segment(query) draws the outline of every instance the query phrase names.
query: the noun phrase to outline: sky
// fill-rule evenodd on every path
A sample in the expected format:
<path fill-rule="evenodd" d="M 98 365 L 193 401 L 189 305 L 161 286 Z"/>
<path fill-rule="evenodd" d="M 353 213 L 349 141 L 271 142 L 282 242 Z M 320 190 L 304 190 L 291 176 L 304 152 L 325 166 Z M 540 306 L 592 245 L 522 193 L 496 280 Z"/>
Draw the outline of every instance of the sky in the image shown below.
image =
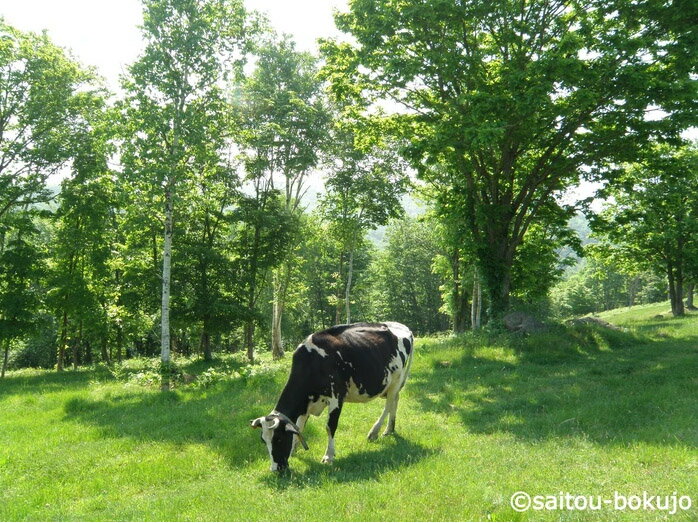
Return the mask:
<path fill-rule="evenodd" d="M 125 67 L 136 59 L 142 47 L 139 26 L 142 21 L 141 0 L 0 0 L 0 16 L 4 17 L 6 22 L 22 30 L 38 32 L 46 30 L 54 43 L 71 50 L 73 56 L 85 65 L 94 66 L 107 81 L 107 85 L 113 90 L 117 90 L 119 83 L 119 75 L 125 72 Z M 321 37 L 338 36 L 332 17 L 334 9 L 345 10 L 347 0 L 244 0 L 248 8 L 267 13 L 272 26 L 280 33 L 287 33 L 293 36 L 300 50 L 317 51 L 316 39 Z"/>

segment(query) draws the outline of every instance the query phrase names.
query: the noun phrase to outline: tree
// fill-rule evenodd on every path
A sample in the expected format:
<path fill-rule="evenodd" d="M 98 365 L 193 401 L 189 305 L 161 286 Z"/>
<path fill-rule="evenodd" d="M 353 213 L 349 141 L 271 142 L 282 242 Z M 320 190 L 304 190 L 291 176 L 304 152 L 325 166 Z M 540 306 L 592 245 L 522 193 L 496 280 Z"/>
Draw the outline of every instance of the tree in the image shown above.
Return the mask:
<path fill-rule="evenodd" d="M 25 208 L 24 212 L 13 212 L 6 215 L 4 226 L 11 224 L 18 230 L 10 235 L 4 227 L 0 227 L 0 347 L 2 354 L 0 377 L 4 377 L 7 368 L 10 346 L 13 341 L 29 333 L 35 322 L 35 313 L 40 303 L 39 290 L 36 282 L 41 275 L 41 264 L 43 256 L 40 247 L 34 242 L 37 231 L 31 220 L 32 213 Z M 15 223 L 20 220 L 27 223 Z"/>
<path fill-rule="evenodd" d="M 623 256 L 649 268 L 662 271 L 667 276 L 672 312 L 676 317 L 684 314 L 683 291 L 684 282 L 688 275 L 694 271 L 698 250 L 698 151 L 695 144 L 678 149 L 662 146 L 650 147 L 643 161 L 627 166 L 622 176 L 604 192 L 614 200 L 606 208 L 598 220 L 592 223 L 593 228 Z"/>
<path fill-rule="evenodd" d="M 326 192 L 320 203 L 325 218 L 331 225 L 331 232 L 342 246 L 338 267 L 343 289 L 346 323 L 351 323 L 351 291 L 353 282 L 354 256 L 357 246 L 368 230 L 387 224 L 390 219 L 401 217 L 403 210 L 400 200 L 410 182 L 395 143 L 387 143 L 378 136 L 375 129 L 368 129 L 362 120 L 338 120 L 330 138 L 331 145 L 327 150 L 329 174 L 326 183 Z M 340 323 L 341 299 L 338 291 L 336 323 Z"/>
<path fill-rule="evenodd" d="M 180 246 L 173 259 L 173 266 L 178 273 L 173 279 L 181 296 L 175 308 L 181 310 L 182 320 L 189 324 L 200 325 L 201 331 L 199 346 L 205 360 L 212 360 L 211 337 L 234 326 L 240 315 L 240 304 L 234 299 L 235 283 L 229 274 L 233 256 L 232 239 L 233 206 L 239 199 L 239 180 L 230 167 L 215 169 L 202 173 L 194 190 L 189 195 L 190 208 L 187 221 L 182 224 Z"/>
<path fill-rule="evenodd" d="M 242 87 L 242 144 L 255 157 L 254 169 L 271 180 L 270 188 L 281 190 L 286 210 L 297 218 L 302 214 L 301 198 L 306 190 L 306 177 L 317 164 L 321 147 L 326 138 L 326 129 L 329 117 L 324 100 L 321 83 L 317 76 L 317 60 L 310 54 L 296 51 L 294 43 L 287 36 L 277 39 L 273 36 L 257 48 L 258 59 L 256 69 L 245 81 Z M 280 253 L 280 264 L 273 274 L 272 353 L 275 358 L 283 356 L 281 324 L 293 273 L 298 265 L 297 254 L 290 249 L 284 253 Z"/>
<path fill-rule="evenodd" d="M 268 280 L 269 270 L 278 265 L 281 254 L 288 246 L 290 240 L 293 236 L 294 218 L 286 209 L 278 192 L 270 189 L 268 179 L 254 178 L 254 195 L 241 198 L 233 216 L 236 227 L 234 234 L 233 246 L 236 257 L 233 267 L 233 275 L 240 283 L 241 301 L 245 312 L 244 341 L 249 362 L 254 362 L 254 330 L 258 319 L 257 310 L 258 300 L 264 289 L 264 285 Z"/>
<path fill-rule="evenodd" d="M 110 262 L 114 232 L 112 225 L 115 205 L 113 176 L 107 165 L 107 160 L 112 151 L 110 122 L 104 110 L 104 100 L 96 99 L 76 142 L 72 165 L 73 175 L 63 180 L 58 198 L 58 208 L 54 216 L 56 226 L 48 291 L 49 302 L 56 314 L 60 327 L 56 368 L 60 371 L 64 368 L 66 351 L 69 339 L 72 347 L 72 362 L 75 369 L 79 362 L 79 348 L 86 343 L 86 331 L 91 331 L 100 347 L 102 361 L 109 361 L 107 350 L 109 333 L 108 304 L 113 297 L 110 290 L 112 283 Z M 71 337 L 69 331 L 72 327 L 76 334 Z"/>
<path fill-rule="evenodd" d="M 478 269 L 486 288 L 491 315 L 497 318 L 509 307 L 515 258 L 531 225 L 568 212 L 555 196 L 579 181 L 581 171 L 589 177 L 607 176 L 609 162 L 633 161 L 637 147 L 653 135 L 677 136 L 679 130 L 695 121 L 695 50 L 688 25 L 673 15 L 675 6 L 661 0 L 639 3 L 628 0 L 567 2 L 497 0 L 493 2 L 458 0 L 418 1 L 354 0 L 348 13 L 336 15 L 337 26 L 354 37 L 354 43 L 324 42 L 323 50 L 328 62 L 325 72 L 336 95 L 373 108 L 375 100 L 389 98 L 404 106 L 405 112 L 393 116 L 411 142 L 408 155 L 422 179 L 450 186 L 463 211 L 462 227 L 472 237 Z M 644 116 L 661 108 L 669 115 L 649 121 Z"/>
<path fill-rule="evenodd" d="M 22 32 L 8 25 L 0 17 L 0 131 L 0 222 L 14 209 L 50 200 L 52 196 L 45 188 L 45 180 L 60 168 L 71 157 L 75 126 L 81 122 L 85 102 L 89 103 L 95 90 L 93 74 L 83 69 L 66 55 L 65 51 L 51 43 L 48 36 Z"/>
<path fill-rule="evenodd" d="M 447 317 L 439 311 L 441 304 L 441 295 L 440 291 L 441 279 L 432 269 L 435 258 L 441 251 L 432 222 L 406 217 L 390 224 L 386 232 L 386 244 L 373 261 L 371 269 L 375 317 L 403 323 L 416 333 L 424 334 L 442 331 L 448 327 Z"/>
<path fill-rule="evenodd" d="M 218 168 L 225 139 L 229 132 L 227 105 L 221 88 L 221 80 L 239 66 L 248 28 L 242 0 L 144 0 L 144 16 L 143 33 L 145 48 L 140 58 L 129 67 L 129 77 L 122 82 L 127 95 L 125 106 L 126 140 L 123 158 L 125 173 L 135 190 L 154 195 L 153 199 L 161 208 L 155 215 L 163 222 L 161 326 L 161 358 L 165 367 L 170 364 L 170 295 L 172 248 L 175 207 L 196 178 L 204 171 Z M 168 381 L 163 378 L 163 388 L 169 387 Z"/>

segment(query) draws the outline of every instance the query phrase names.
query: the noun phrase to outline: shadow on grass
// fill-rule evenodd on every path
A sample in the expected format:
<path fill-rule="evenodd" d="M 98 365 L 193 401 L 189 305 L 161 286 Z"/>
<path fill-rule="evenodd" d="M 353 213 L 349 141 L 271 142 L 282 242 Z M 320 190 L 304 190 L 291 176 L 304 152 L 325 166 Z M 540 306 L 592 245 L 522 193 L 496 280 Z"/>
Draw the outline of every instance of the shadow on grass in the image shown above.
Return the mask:
<path fill-rule="evenodd" d="M 231 469 L 245 467 L 254 462 L 263 470 L 268 468 L 268 454 L 265 446 L 260 442 L 259 433 L 249 428 L 249 420 L 268 411 L 285 378 L 285 372 L 272 375 L 222 382 L 210 388 L 201 390 L 193 389 L 162 392 L 140 388 L 107 389 L 98 399 L 81 396 L 70 397 L 64 404 L 65 419 L 98 427 L 105 438 L 129 438 L 136 441 L 165 443 L 176 446 L 195 444 L 207 445 L 224 458 Z M 432 451 L 396 436 L 384 438 L 367 450 L 339 457 L 333 466 L 327 467 L 299 452 L 293 461 L 304 461 L 309 466 L 305 473 L 293 480 L 311 484 L 314 476 L 329 472 L 337 483 L 348 482 L 376 476 L 385 470 L 400 467 L 420 459 Z M 325 434 L 320 424 L 308 426 L 308 435 L 321 441 Z"/>
<path fill-rule="evenodd" d="M 512 341 L 518 362 L 512 363 L 481 355 L 471 347 L 452 361 L 434 361 L 429 372 L 414 376 L 410 385 L 412 394 L 424 410 L 456 417 L 468 431 L 476 433 L 508 433 L 520 438 L 533 440 L 560 437 L 578 437 L 604 444 L 620 444 L 637 441 L 698 447 L 698 410 L 695 405 L 698 392 L 698 337 L 651 341 L 622 332 L 596 328 L 570 329 L 565 339 L 557 332 Z"/>
<path fill-rule="evenodd" d="M 22 392 L 41 393 L 47 393 L 74 389 L 76 390 L 85 388 L 89 382 L 99 377 L 92 369 L 81 369 L 79 370 L 68 370 L 61 372 L 31 371 L 20 371 L 19 373 L 13 372 L 0 380 L 0 396 L 14 394 Z"/>
<path fill-rule="evenodd" d="M 334 483 L 339 484 L 363 481 L 369 479 L 376 479 L 385 472 L 392 470 L 402 469 L 420 461 L 437 452 L 396 434 L 381 439 L 371 444 L 369 449 L 338 457 L 332 465 L 323 464 L 296 453 L 296 458 L 307 465 L 307 469 L 300 473 L 293 470 L 284 474 L 269 473 L 260 480 L 268 487 L 277 490 L 285 490 L 290 487 L 301 488 L 316 487 L 324 483 Z"/>
<path fill-rule="evenodd" d="M 249 420 L 269 411 L 285 377 L 273 370 L 266 372 L 260 366 L 258 375 L 225 379 L 203 388 L 189 386 L 166 392 L 126 383 L 119 387 L 106 386 L 94 394 L 80 394 L 67 399 L 63 407 L 65 420 L 87 424 L 98 428 L 105 438 L 128 438 L 136 441 L 164 443 L 175 446 L 198 444 L 207 445 L 224 458 L 230 468 L 244 467 L 255 461 L 269 458 L 259 439 L 259 435 L 250 428 Z M 209 368 L 213 363 L 205 362 L 183 368 L 187 373 L 195 367 Z"/>

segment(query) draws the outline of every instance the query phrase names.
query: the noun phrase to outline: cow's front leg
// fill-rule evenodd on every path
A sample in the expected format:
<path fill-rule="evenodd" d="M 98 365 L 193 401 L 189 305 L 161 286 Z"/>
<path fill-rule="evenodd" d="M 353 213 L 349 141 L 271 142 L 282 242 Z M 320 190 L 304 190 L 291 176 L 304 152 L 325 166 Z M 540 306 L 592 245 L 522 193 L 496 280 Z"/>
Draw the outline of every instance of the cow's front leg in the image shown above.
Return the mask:
<path fill-rule="evenodd" d="M 340 400 L 334 407 L 330 409 L 327 423 L 328 443 L 325 454 L 322 459 L 322 463 L 333 463 L 335 452 L 334 441 L 334 437 L 338 424 L 338 422 L 342 407 L 342 403 Z"/>

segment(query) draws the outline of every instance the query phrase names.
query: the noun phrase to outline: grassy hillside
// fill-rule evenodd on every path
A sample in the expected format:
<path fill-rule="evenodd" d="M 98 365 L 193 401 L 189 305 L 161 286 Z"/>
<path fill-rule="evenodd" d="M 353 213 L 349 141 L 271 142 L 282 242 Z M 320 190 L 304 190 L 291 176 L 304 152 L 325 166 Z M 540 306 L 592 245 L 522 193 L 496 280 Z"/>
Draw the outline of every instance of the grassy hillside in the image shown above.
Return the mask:
<path fill-rule="evenodd" d="M 287 362 L 246 367 L 234 357 L 219 362 L 211 369 L 200 363 L 189 363 L 186 371 L 199 379 L 165 395 L 149 385 L 148 362 L 133 362 L 113 373 L 105 369 L 62 373 L 28 371 L 11 373 L 0 385 L 0 520 L 510 520 L 696 520 L 698 511 L 698 314 L 681 320 L 654 317 L 669 308 L 664 304 L 603 314 L 605 320 L 630 328 L 624 332 L 592 326 L 561 327 L 527 338 L 499 335 L 417 340 L 415 364 L 398 409 L 398 435 L 369 444 L 364 437 L 382 409 L 382 399 L 365 405 L 347 404 L 340 420 L 335 465 L 320 465 L 326 441 L 323 417 L 311 419 L 306 430 L 310 450 L 291 459 L 292 475 L 280 478 L 268 471 L 268 455 L 257 433 L 248 428 L 248 420 L 271 410 L 287 374 Z M 659 511 L 614 511 L 610 505 L 599 511 L 513 511 L 508 500 L 516 490 L 541 495 L 566 493 L 612 497 L 615 490 L 624 495 L 691 495 L 694 507 L 673 515 Z"/>

